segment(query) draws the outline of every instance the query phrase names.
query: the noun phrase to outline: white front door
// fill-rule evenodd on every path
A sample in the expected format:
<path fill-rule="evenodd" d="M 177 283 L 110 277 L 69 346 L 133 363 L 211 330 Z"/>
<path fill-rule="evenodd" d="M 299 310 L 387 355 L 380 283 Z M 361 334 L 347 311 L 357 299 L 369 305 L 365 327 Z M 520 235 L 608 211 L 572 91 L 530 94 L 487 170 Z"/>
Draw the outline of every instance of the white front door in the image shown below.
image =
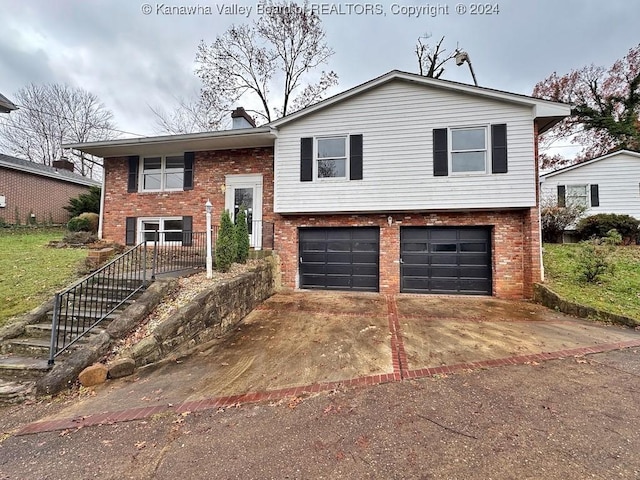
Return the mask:
<path fill-rule="evenodd" d="M 248 174 L 246 175 L 227 175 L 225 178 L 226 189 L 225 196 L 225 207 L 229 212 L 234 223 L 237 214 L 243 207 L 247 216 L 248 228 L 250 236 L 250 246 L 256 249 L 261 249 L 262 235 L 262 203 L 263 181 L 262 174 Z"/>

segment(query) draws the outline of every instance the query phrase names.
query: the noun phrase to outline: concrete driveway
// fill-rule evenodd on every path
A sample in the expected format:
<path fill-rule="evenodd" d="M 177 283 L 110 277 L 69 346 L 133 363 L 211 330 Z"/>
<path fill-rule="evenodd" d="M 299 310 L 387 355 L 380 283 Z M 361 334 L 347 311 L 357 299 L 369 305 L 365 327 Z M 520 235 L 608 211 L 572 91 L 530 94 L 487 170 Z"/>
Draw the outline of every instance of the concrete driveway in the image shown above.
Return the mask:
<path fill-rule="evenodd" d="M 531 303 L 506 301 L 482 297 L 443 297 L 410 295 L 388 296 L 369 294 L 291 292 L 276 294 L 255 310 L 230 334 L 205 346 L 198 354 L 140 370 L 132 377 L 109 382 L 97 388 L 94 395 L 76 402 L 40 423 L 28 425 L 19 433 L 27 433 L 144 418 L 167 410 L 180 412 L 202 410 L 252 401 L 290 398 L 345 386 L 367 385 L 515 364 L 535 364 L 545 360 L 602 352 L 640 345 L 640 332 L 576 319 Z"/>

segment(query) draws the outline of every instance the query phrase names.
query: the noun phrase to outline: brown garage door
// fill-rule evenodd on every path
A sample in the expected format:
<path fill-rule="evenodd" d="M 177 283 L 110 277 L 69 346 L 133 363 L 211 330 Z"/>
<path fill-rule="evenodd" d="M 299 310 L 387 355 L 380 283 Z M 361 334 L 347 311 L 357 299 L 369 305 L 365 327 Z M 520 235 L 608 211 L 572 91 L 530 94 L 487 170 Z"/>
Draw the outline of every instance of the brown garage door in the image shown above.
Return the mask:
<path fill-rule="evenodd" d="M 411 293 L 470 294 L 492 294 L 491 261 L 491 230 L 487 227 L 401 227 L 401 291 Z"/>

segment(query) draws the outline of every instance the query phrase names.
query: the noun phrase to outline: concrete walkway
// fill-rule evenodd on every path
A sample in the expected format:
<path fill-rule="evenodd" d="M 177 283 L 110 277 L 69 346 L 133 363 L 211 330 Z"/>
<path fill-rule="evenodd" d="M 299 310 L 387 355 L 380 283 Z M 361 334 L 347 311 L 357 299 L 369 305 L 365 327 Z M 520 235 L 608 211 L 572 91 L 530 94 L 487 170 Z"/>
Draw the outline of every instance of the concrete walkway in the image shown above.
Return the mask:
<path fill-rule="evenodd" d="M 177 413 L 192 412 L 267 400 L 289 399 L 342 387 L 363 386 L 517 364 L 536 364 L 543 361 L 640 346 L 640 331 L 579 320 L 530 303 L 505 301 L 484 297 L 388 296 L 365 294 L 295 292 L 276 294 L 254 311 L 229 335 L 204 347 L 200 353 L 140 370 L 132 377 L 109 382 L 97 388 L 95 396 L 80 400 L 52 416 L 23 427 L 17 435 L 142 419 L 165 412 Z"/>

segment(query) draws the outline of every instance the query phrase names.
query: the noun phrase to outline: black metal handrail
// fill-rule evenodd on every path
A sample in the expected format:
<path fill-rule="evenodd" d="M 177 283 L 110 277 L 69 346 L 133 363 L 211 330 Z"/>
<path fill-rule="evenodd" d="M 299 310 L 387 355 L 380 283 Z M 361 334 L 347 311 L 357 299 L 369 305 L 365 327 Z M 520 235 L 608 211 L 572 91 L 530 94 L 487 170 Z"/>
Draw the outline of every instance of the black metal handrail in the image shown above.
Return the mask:
<path fill-rule="evenodd" d="M 49 365 L 53 364 L 55 358 L 82 338 L 136 293 L 147 286 L 147 246 L 142 242 L 111 261 L 96 271 L 55 295 L 50 346 Z"/>
<path fill-rule="evenodd" d="M 160 274 L 206 267 L 206 232 L 184 232 L 148 231 L 142 233 L 144 239 L 139 244 L 114 259 L 96 271 L 55 295 L 49 358 L 49 364 L 52 365 L 58 356 L 92 331 L 132 297 L 142 290 Z M 272 249 L 274 240 L 274 223 L 259 221 L 253 221 L 250 228 L 250 234 L 253 247 L 258 248 Z M 212 226 L 212 255 L 214 257 L 218 226 Z"/>

